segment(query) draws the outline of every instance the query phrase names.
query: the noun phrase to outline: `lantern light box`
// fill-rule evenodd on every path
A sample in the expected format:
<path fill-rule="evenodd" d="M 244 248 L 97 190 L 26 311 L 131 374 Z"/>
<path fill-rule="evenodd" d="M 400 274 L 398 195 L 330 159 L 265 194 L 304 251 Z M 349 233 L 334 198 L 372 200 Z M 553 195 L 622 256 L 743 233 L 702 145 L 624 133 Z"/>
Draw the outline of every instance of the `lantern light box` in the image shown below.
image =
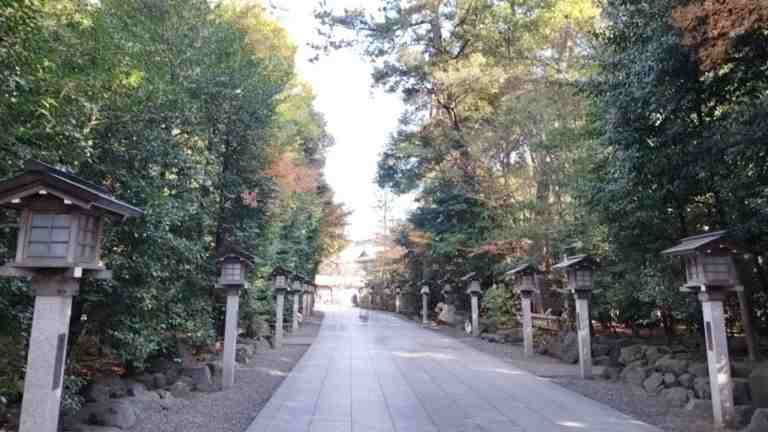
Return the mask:
<path fill-rule="evenodd" d="M 105 216 L 123 219 L 141 216 L 143 211 L 113 198 L 107 190 L 67 172 L 38 161 L 27 161 L 25 173 L 0 183 L 0 206 L 20 210 L 21 214 L 14 267 L 31 269 L 50 268 L 81 268 L 89 270 L 105 270 L 101 258 L 101 248 Z"/>
<path fill-rule="evenodd" d="M 524 292 L 522 291 L 533 292 L 538 291 L 536 277 L 542 273 L 537 267 L 529 263 L 525 263 L 505 273 L 504 276 L 508 278 L 512 278 L 515 282 L 515 287 L 518 292 Z"/>
<path fill-rule="evenodd" d="M 225 255 L 218 260 L 221 270 L 220 277 L 217 286 L 224 288 L 234 286 L 247 286 L 247 270 L 253 266 L 252 260 L 245 253 L 230 253 Z"/>
<path fill-rule="evenodd" d="M 590 255 L 578 255 L 580 256 L 567 257 L 564 261 L 552 267 L 555 270 L 565 271 L 567 278 L 567 288 L 571 291 L 588 291 L 593 289 L 594 280 L 593 279 L 594 270 L 597 265 L 596 261 Z"/>
<path fill-rule="evenodd" d="M 714 287 L 731 288 L 739 286 L 738 278 L 733 260 L 733 256 L 739 249 L 727 240 L 727 231 L 717 231 L 681 239 L 679 244 L 662 252 L 662 254 L 682 258 L 685 269 L 686 282 L 680 289 L 684 291 L 698 290 L 703 287 Z"/>

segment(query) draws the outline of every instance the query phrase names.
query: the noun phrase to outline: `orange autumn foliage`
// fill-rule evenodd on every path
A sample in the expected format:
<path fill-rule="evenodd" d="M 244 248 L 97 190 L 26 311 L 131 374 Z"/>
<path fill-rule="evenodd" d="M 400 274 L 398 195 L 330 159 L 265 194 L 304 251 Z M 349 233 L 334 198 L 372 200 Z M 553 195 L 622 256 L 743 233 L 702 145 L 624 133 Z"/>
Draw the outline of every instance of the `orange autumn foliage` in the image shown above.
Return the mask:
<path fill-rule="evenodd" d="M 303 192 L 310 192 L 316 190 L 319 176 L 317 171 L 295 160 L 290 154 L 286 153 L 276 160 L 273 163 L 265 173 L 274 179 L 282 191 L 286 193 Z"/>
<path fill-rule="evenodd" d="M 768 0 L 702 0 L 674 10 L 673 17 L 676 24 L 684 33 L 683 44 L 695 50 L 703 72 L 711 71 L 726 63 L 729 59 L 731 47 L 735 38 L 743 34 L 768 29 Z"/>

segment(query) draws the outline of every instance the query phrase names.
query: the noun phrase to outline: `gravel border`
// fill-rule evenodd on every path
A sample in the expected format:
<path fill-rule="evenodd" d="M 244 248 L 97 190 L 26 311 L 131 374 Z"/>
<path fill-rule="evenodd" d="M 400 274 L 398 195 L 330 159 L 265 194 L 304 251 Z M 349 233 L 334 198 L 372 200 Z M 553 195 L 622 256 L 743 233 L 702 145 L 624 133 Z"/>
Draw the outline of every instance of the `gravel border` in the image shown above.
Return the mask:
<path fill-rule="evenodd" d="M 140 413 L 140 420 L 129 430 L 138 432 L 244 432 L 250 425 L 286 377 L 308 349 L 310 345 L 291 344 L 289 334 L 281 350 L 271 350 L 260 353 L 247 366 L 239 365 L 234 386 L 228 390 L 207 394 L 195 393 L 192 399 L 172 399 L 165 406 L 155 403 L 146 403 Z M 316 338 L 323 318 L 322 312 L 317 312 L 312 320 L 304 322 L 298 334 L 302 341 Z"/>

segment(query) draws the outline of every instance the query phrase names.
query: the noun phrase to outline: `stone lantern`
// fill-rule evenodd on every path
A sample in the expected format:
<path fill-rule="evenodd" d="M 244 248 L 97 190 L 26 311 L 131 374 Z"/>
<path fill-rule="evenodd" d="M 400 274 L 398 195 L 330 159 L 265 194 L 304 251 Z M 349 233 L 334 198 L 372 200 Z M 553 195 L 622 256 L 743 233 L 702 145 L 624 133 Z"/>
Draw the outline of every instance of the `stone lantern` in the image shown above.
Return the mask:
<path fill-rule="evenodd" d="M 400 287 L 395 288 L 395 312 L 399 314 L 401 311 L 401 299 L 402 291 Z"/>
<path fill-rule="evenodd" d="M 422 298 L 422 323 L 426 325 L 429 323 L 428 316 L 428 312 L 429 300 L 430 290 L 427 285 L 423 285 L 420 291 Z"/>
<path fill-rule="evenodd" d="M 523 320 L 524 355 L 529 358 L 533 356 L 533 337 L 532 314 L 532 298 L 535 293 L 539 292 L 538 279 L 542 272 L 535 266 L 529 263 L 526 263 L 515 268 L 506 273 L 505 277 L 512 278 L 514 282 L 516 292 L 518 292 L 521 298 L 521 305 Z"/>
<path fill-rule="evenodd" d="M 20 424 L 20 432 L 52 432 L 57 431 L 71 310 L 73 297 L 78 295 L 81 278 L 111 279 L 111 274 L 101 260 L 103 229 L 109 219 L 122 220 L 143 215 L 143 211 L 118 200 L 102 187 L 38 161 L 28 161 L 22 174 L 0 182 L 0 207 L 20 211 L 19 228 L 15 260 L 0 268 L 1 276 L 31 278 L 31 285 L 35 298 L 33 320 L 30 337 Z"/>
<path fill-rule="evenodd" d="M 222 290 L 226 296 L 226 310 L 224 340 L 222 385 L 225 389 L 231 387 L 234 383 L 236 352 L 236 348 L 238 333 L 239 296 L 242 289 L 248 287 L 246 271 L 253 266 L 253 258 L 247 254 L 232 248 L 232 252 L 225 255 L 219 259 L 220 275 L 216 288 Z"/>
<path fill-rule="evenodd" d="M 728 231 L 718 231 L 681 239 L 679 244 L 662 252 L 664 255 L 682 258 L 685 268 L 686 281 L 680 290 L 697 294 L 702 305 L 709 375 L 713 408 L 713 416 L 717 425 L 721 426 L 734 424 L 735 412 L 733 396 L 733 384 L 728 349 L 723 302 L 728 292 L 744 290 L 738 279 L 733 258 L 739 251 L 737 246 L 728 240 Z"/>
<path fill-rule="evenodd" d="M 270 276 L 272 283 L 272 289 L 275 296 L 275 312 L 276 316 L 275 325 L 275 331 L 273 343 L 274 347 L 278 348 L 282 346 L 284 335 L 284 313 L 285 295 L 289 287 L 290 279 L 294 274 L 288 270 L 279 266 L 274 268 L 274 269 Z"/>
<path fill-rule="evenodd" d="M 299 306 L 300 296 L 303 292 L 302 282 L 303 276 L 296 274 L 289 288 L 289 293 L 291 294 L 292 306 L 292 312 L 291 331 L 294 332 L 298 331 L 299 325 Z"/>
<path fill-rule="evenodd" d="M 590 321 L 589 301 L 593 290 L 593 277 L 597 262 L 589 255 L 578 255 L 580 256 L 565 257 L 564 261 L 554 266 L 553 269 L 565 272 L 567 279 L 567 290 L 574 295 L 576 306 L 576 324 L 578 336 L 580 375 L 583 379 L 591 378 L 592 372 Z"/>
<path fill-rule="evenodd" d="M 479 298 L 482 292 L 479 281 L 475 280 L 471 280 L 469 287 L 466 292 L 470 296 L 471 304 L 471 315 L 472 335 L 475 337 L 479 337 L 480 333 L 479 322 Z"/>

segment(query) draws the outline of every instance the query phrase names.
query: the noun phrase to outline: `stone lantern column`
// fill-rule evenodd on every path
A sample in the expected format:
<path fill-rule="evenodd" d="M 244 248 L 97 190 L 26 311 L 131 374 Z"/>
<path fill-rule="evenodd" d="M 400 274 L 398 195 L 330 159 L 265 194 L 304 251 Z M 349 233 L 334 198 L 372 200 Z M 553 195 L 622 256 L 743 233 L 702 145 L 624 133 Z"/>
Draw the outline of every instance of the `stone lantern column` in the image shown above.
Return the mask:
<path fill-rule="evenodd" d="M 579 353 L 579 370 L 581 379 L 588 379 L 592 377 L 591 337 L 590 332 L 590 319 L 589 302 L 592 291 L 586 290 L 575 290 L 574 295 L 576 310 L 576 324 L 578 337 Z"/>
<path fill-rule="evenodd" d="M 702 304 L 706 343 L 708 367 L 713 407 L 713 415 L 716 425 L 733 425 L 736 416 L 733 395 L 733 385 L 727 341 L 723 302 L 727 293 L 721 290 L 713 290 L 704 293 L 700 293 L 698 297 Z"/>
<path fill-rule="evenodd" d="M 429 323 L 428 316 L 429 293 L 429 289 L 427 286 L 423 286 L 420 292 L 422 296 L 422 323 L 426 325 Z"/>
<path fill-rule="evenodd" d="M 472 332 L 472 336 L 479 337 L 480 333 L 479 322 L 479 298 L 482 292 L 480 285 L 478 281 L 472 281 L 468 290 L 467 291 L 471 298 L 471 316 Z"/>
<path fill-rule="evenodd" d="M 401 310 L 401 290 L 398 288 L 395 293 L 395 311 L 398 315 L 399 314 Z"/>
<path fill-rule="evenodd" d="M 523 337 L 524 353 L 525 357 L 529 358 L 533 357 L 534 352 L 533 349 L 533 336 L 532 313 L 532 303 L 533 291 L 527 290 L 520 290 L 523 321 Z"/>
<path fill-rule="evenodd" d="M 223 360 L 222 383 L 224 389 L 234 386 L 234 382 L 236 359 L 236 347 L 238 332 L 239 294 L 240 289 L 228 289 L 226 292 L 226 310 L 224 340 Z"/>
<path fill-rule="evenodd" d="M 301 290 L 298 282 L 294 282 L 293 288 L 291 292 L 292 296 L 292 323 L 291 328 L 292 332 L 298 331 L 299 325 L 298 317 L 299 309 L 299 294 Z"/>
<path fill-rule="evenodd" d="M 78 294 L 80 281 L 67 275 L 36 275 L 32 277 L 32 285 L 35 295 L 34 313 L 30 338 L 22 405 L 20 431 L 27 432 L 55 431 L 58 427 L 60 404 L 63 387 L 63 375 L 66 358 L 66 350 L 73 297 Z"/>
<path fill-rule="evenodd" d="M 275 348 L 281 348 L 284 336 L 284 318 L 285 296 L 286 289 L 283 287 L 275 287 L 276 301 L 275 299 L 276 317 L 275 327 L 274 344 Z"/>

